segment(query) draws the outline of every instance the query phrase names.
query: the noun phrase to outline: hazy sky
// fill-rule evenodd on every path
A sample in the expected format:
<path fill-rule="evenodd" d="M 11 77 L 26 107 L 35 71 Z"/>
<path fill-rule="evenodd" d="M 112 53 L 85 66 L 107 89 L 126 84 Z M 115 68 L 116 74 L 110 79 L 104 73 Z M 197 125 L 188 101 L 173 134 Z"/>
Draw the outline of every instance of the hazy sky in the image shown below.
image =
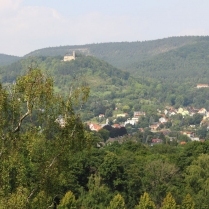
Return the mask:
<path fill-rule="evenodd" d="M 22 56 L 34 50 L 46 47 L 65 45 L 76 45 L 92 43 L 130 41 L 137 41 L 152 40 L 174 36 L 197 35 L 209 35 L 209 0 L 0 0 L 0 53 Z"/>

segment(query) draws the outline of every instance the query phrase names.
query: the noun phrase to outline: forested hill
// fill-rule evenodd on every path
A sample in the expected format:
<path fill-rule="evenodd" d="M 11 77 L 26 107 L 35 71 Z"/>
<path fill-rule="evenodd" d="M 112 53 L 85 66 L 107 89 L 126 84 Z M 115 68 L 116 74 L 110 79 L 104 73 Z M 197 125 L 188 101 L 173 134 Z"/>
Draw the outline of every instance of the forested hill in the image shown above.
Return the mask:
<path fill-rule="evenodd" d="M 54 84 L 56 92 L 67 94 L 71 85 L 74 83 L 83 82 L 87 83 L 90 88 L 90 97 L 85 107 L 91 111 L 97 110 L 94 105 L 98 106 L 98 111 L 95 111 L 95 115 L 103 112 L 99 108 L 103 107 L 102 101 L 110 101 L 115 104 L 118 103 L 125 106 L 126 105 L 133 107 L 139 105 L 145 112 L 155 109 L 155 110 L 161 106 L 166 104 L 187 106 L 190 105 L 197 107 L 202 107 L 209 108 L 209 101 L 208 103 L 209 93 L 207 89 L 195 89 L 196 83 L 194 82 L 183 82 L 181 83 L 173 76 L 173 82 L 163 82 L 159 79 L 152 79 L 140 76 L 135 78 L 129 73 L 116 68 L 106 62 L 91 56 L 85 56 L 81 55 L 75 59 L 77 60 L 66 62 L 62 61 L 63 57 L 62 56 L 54 57 L 29 57 L 18 61 L 7 66 L 0 67 L 1 82 L 6 83 L 13 83 L 17 77 L 26 73 L 29 67 L 37 67 L 44 71 L 54 79 Z M 149 107 L 152 106 L 152 109 L 146 109 L 149 102 Z M 86 116 L 86 120 L 92 116 Z"/>
<path fill-rule="evenodd" d="M 179 80 L 179 82 L 185 82 L 187 81 L 197 83 L 209 83 L 209 38 L 203 41 L 183 46 L 177 49 L 169 51 L 165 53 L 156 55 L 148 60 L 140 61 L 131 64 L 127 67 L 128 71 L 137 74 L 138 76 L 142 75 L 146 77 L 158 79 L 162 81 L 166 81 L 171 82 Z"/>
<path fill-rule="evenodd" d="M 63 56 L 67 53 L 72 53 L 73 49 L 78 53 L 82 53 L 100 58 L 119 68 L 127 68 L 130 64 L 143 61 L 148 60 L 160 54 L 164 54 L 171 51 L 180 49 L 184 46 L 188 46 L 201 43 L 205 43 L 209 41 L 208 37 L 189 36 L 187 37 L 174 37 L 156 40 L 151 41 L 135 42 L 129 42 L 107 43 L 91 44 L 85 45 L 73 46 L 69 46 L 51 47 L 37 50 L 30 53 L 26 55 L 26 57 L 31 56 L 59 56 L 59 55 Z"/>
<path fill-rule="evenodd" d="M 174 78 L 183 82 L 187 79 L 190 82 L 204 82 L 208 83 L 207 78 L 209 74 L 208 68 L 209 64 L 209 37 L 197 36 L 174 37 L 157 40 L 140 42 L 128 42 L 108 43 L 92 44 L 76 46 L 69 46 L 51 47 L 37 50 L 28 54 L 23 58 L 44 56 L 45 57 L 63 56 L 67 53 L 71 53 L 75 51 L 77 55 L 83 54 L 93 56 L 105 61 L 118 68 L 140 77 L 156 78 L 161 81 L 167 81 L 172 82 Z M 11 62 L 15 60 L 10 59 Z M 1 58 L 0 63 L 1 65 Z"/>
<path fill-rule="evenodd" d="M 147 84 L 143 83 L 139 80 L 137 80 L 130 76 L 128 72 L 123 71 L 116 68 L 106 62 L 90 56 L 81 56 L 72 61 L 68 62 L 62 61 L 63 57 L 30 57 L 26 59 L 21 60 L 8 66 L 0 68 L 1 81 L 4 83 L 13 83 L 17 77 L 24 74 L 28 71 L 28 67 L 37 67 L 41 69 L 46 73 L 51 76 L 54 80 L 55 91 L 61 94 L 68 94 L 71 86 L 75 84 L 75 85 L 79 85 L 81 82 L 88 85 L 90 89 L 90 96 L 86 107 L 90 111 L 94 111 L 95 115 L 99 115 L 96 113 L 102 113 L 99 108 L 104 106 L 102 103 L 106 101 L 111 105 L 111 104 L 119 102 L 124 105 L 126 104 L 133 103 L 132 106 L 137 103 L 139 98 L 143 98 L 148 97 L 149 93 L 146 91 L 151 91 L 147 88 Z M 85 119 L 92 117 L 93 116 L 86 116 Z M 96 112 L 95 110 L 95 106 L 98 107 Z M 155 98 L 150 98 L 151 101 Z"/>
<path fill-rule="evenodd" d="M 17 76 L 19 76 L 27 72 L 29 67 L 35 68 L 37 67 L 41 69 L 46 72 L 54 78 L 55 86 L 56 90 L 62 92 L 66 92 L 69 90 L 69 86 L 74 82 L 81 81 L 81 78 L 90 86 L 92 94 L 103 97 L 107 95 L 113 94 L 116 90 L 120 89 L 122 94 L 124 86 L 130 86 L 129 80 L 131 79 L 129 73 L 120 70 L 114 67 L 106 62 L 90 56 L 79 56 L 74 61 L 66 62 L 62 61 L 62 57 L 30 57 L 19 61 L 10 65 L 6 66 L 0 68 L 1 75 L 1 79 L 3 83 L 11 83 L 16 80 Z"/>
<path fill-rule="evenodd" d="M 10 64 L 20 59 L 20 57 L 9 55 L 4 54 L 0 54 L 0 66 L 2 66 Z"/>
<path fill-rule="evenodd" d="M 167 81 L 172 82 L 174 78 L 180 79 L 183 83 L 187 77 L 190 82 L 204 82 L 208 83 L 207 78 L 209 74 L 208 68 L 209 64 L 209 37 L 197 36 L 192 36 L 188 37 L 174 37 L 151 41 L 137 42 L 104 43 L 98 44 L 92 44 L 80 46 L 67 46 L 47 48 L 34 51 L 25 56 L 39 56 L 37 55 L 52 56 L 59 55 L 64 56 L 67 52 L 72 53 L 73 49 L 78 54 L 91 55 L 106 61 L 116 67 L 138 76 L 156 78 L 162 81 Z"/>

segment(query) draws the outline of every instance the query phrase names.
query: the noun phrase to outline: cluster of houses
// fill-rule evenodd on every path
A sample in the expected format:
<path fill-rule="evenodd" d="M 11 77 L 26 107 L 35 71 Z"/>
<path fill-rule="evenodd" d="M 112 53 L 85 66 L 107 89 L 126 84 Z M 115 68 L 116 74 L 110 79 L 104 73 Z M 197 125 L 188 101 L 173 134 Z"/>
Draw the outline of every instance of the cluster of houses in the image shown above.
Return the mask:
<path fill-rule="evenodd" d="M 203 120 L 201 121 L 200 126 L 206 121 L 208 121 L 209 123 L 209 113 L 205 108 L 197 109 L 189 107 L 185 108 L 180 108 L 176 109 L 172 107 L 166 107 L 163 111 L 157 110 L 159 115 L 161 116 L 158 121 L 153 123 L 149 127 L 152 132 L 156 132 L 159 131 L 161 124 L 164 124 L 171 120 L 169 118 L 175 115 L 180 114 L 184 117 L 188 116 L 192 116 L 195 114 L 200 114 L 203 116 Z M 123 123 L 119 124 L 113 124 L 112 127 L 117 128 L 124 127 L 128 124 L 135 125 L 138 123 L 140 117 L 145 116 L 146 116 L 146 113 L 142 111 L 138 111 L 134 112 L 133 117 L 128 119 Z M 105 124 L 88 123 L 89 127 L 92 131 L 98 131 L 104 126 L 109 124 L 109 120 L 107 118 Z M 201 140 L 197 137 L 195 137 L 194 132 L 190 132 L 186 131 L 181 133 L 187 136 L 188 137 L 193 141 L 197 141 Z M 125 113 L 123 113 L 115 115 L 116 118 L 122 117 L 127 118 L 129 114 Z M 162 143 L 162 139 L 152 139 L 152 144 Z M 100 114 L 98 118 L 104 118 L 104 114 Z M 192 124 L 190 128 L 193 128 Z"/>
<path fill-rule="evenodd" d="M 183 116 L 183 117 L 188 116 L 194 116 L 194 114 L 199 114 L 203 116 L 203 118 L 199 125 L 200 126 L 205 123 L 209 123 L 209 112 L 204 108 L 197 109 L 195 108 L 190 108 L 192 107 L 174 109 L 173 107 L 167 107 L 163 112 L 162 116 L 163 117 L 159 118 L 159 122 L 152 125 L 150 125 L 151 131 L 155 131 L 159 128 L 160 124 L 164 124 L 164 123 L 168 122 L 170 117 L 179 114 Z M 182 131 L 181 134 L 186 135 L 192 141 L 200 141 L 199 137 L 196 137 L 194 132 L 190 131 Z M 190 125 L 191 128 L 195 128 L 195 125 Z M 152 143 L 159 143 L 159 141 L 155 142 Z M 181 144 L 185 143 L 186 142 L 181 142 Z M 160 113 L 162 112 L 160 111 L 159 111 Z"/>
<path fill-rule="evenodd" d="M 141 116 L 145 116 L 146 114 L 145 112 L 137 111 L 138 112 L 134 112 L 134 116 L 131 118 L 127 119 L 124 123 L 120 124 L 113 124 L 112 127 L 115 128 L 119 128 L 124 127 L 128 124 L 134 125 L 138 123 L 139 119 Z M 89 123 L 88 125 L 89 125 L 90 130 L 94 131 L 98 131 L 106 125 L 109 125 L 109 121 L 110 120 L 106 119 L 106 123 L 104 124 Z M 121 113 L 116 115 L 116 118 L 123 117 L 128 117 L 128 114 L 126 113 Z M 101 114 L 97 117 L 102 118 L 106 117 L 103 115 L 105 114 Z"/>
<path fill-rule="evenodd" d="M 168 116 L 169 116 L 169 117 L 173 115 L 180 114 L 184 116 L 188 115 L 191 116 L 192 116 L 197 113 L 203 115 L 205 117 L 209 117 L 209 112 L 206 112 L 208 111 L 204 108 L 199 109 L 187 107 L 188 108 L 181 108 L 181 107 L 177 109 L 175 109 L 172 107 L 167 107 L 166 109 L 165 107 L 164 114 Z"/>
<path fill-rule="evenodd" d="M 109 121 L 110 120 L 106 119 L 106 123 L 102 124 L 92 123 L 93 122 L 88 123 L 88 125 L 91 131 L 97 131 L 97 132 L 104 127 L 104 126 L 109 125 Z M 112 127 L 115 128 L 120 128 L 125 126 L 122 124 L 113 124 Z"/>
<path fill-rule="evenodd" d="M 202 108 L 198 109 L 189 107 L 185 108 L 178 108 L 177 110 L 172 108 L 173 107 L 169 107 L 164 110 L 164 115 L 168 118 L 172 116 L 177 114 L 181 114 L 183 117 L 187 116 L 191 116 L 191 117 L 195 115 L 195 114 L 199 114 L 203 116 L 203 118 L 200 124 L 200 126 L 203 124 L 207 121 L 209 121 L 209 112 L 204 108 Z"/>

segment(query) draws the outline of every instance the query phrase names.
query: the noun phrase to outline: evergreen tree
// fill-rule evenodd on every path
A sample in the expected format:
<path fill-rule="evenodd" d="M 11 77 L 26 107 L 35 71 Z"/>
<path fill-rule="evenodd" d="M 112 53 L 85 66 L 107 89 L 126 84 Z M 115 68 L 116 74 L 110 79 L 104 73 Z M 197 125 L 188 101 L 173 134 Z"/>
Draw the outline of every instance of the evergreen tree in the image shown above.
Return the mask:
<path fill-rule="evenodd" d="M 154 203 L 149 196 L 149 194 L 145 192 L 140 198 L 139 205 L 136 206 L 136 209 L 156 209 L 156 207 Z"/>
<path fill-rule="evenodd" d="M 181 209 L 194 209 L 195 207 L 194 201 L 193 200 L 190 194 L 187 194 L 184 198 L 181 205 Z"/>
<path fill-rule="evenodd" d="M 177 209 L 177 206 L 175 200 L 170 192 L 169 192 L 164 199 L 162 205 L 161 209 Z"/>
<path fill-rule="evenodd" d="M 76 209 L 76 202 L 74 194 L 70 191 L 68 191 L 62 199 L 58 207 L 58 209 Z"/>
<path fill-rule="evenodd" d="M 125 203 L 123 197 L 119 194 L 117 194 L 112 200 L 110 203 L 109 207 L 106 209 L 125 209 Z"/>

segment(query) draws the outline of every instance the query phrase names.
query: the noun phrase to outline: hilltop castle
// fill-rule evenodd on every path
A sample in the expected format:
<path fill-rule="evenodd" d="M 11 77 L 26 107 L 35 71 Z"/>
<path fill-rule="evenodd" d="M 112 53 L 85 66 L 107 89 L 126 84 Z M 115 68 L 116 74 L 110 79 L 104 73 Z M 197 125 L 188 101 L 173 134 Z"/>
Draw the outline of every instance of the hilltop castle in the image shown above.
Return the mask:
<path fill-rule="evenodd" d="M 75 51 L 73 51 L 73 55 L 66 54 L 64 57 L 63 61 L 68 61 L 75 60 Z"/>

